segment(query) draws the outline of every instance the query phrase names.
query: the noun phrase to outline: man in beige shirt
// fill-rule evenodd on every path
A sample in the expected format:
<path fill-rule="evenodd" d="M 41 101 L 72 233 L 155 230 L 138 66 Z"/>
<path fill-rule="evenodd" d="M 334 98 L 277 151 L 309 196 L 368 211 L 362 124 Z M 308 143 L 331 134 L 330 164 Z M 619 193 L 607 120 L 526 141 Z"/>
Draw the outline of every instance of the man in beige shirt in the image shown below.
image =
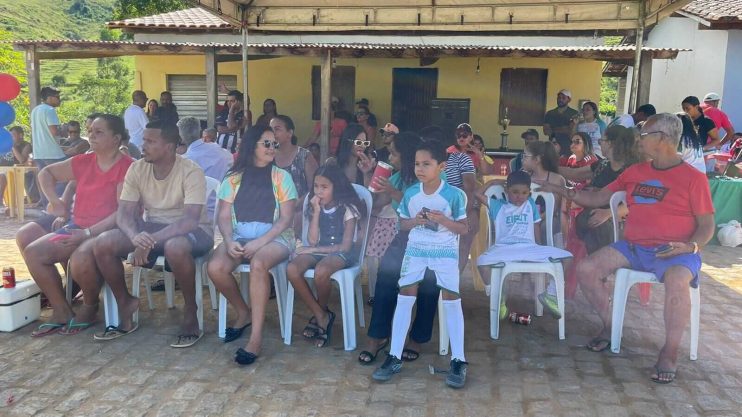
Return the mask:
<path fill-rule="evenodd" d="M 166 269 L 171 270 L 182 291 L 185 304 L 183 323 L 179 334 L 171 347 L 190 347 L 204 335 L 198 326 L 195 293 L 195 258 L 207 254 L 213 247 L 213 230 L 206 216 L 205 174 L 198 165 L 176 154 L 175 150 L 179 141 L 178 129 L 175 124 L 153 121 L 148 124 L 143 133 L 142 159 L 131 165 L 125 178 L 117 214 L 117 228 L 99 236 L 95 248 L 96 261 L 100 272 L 116 297 L 120 321 L 117 327 L 110 326 L 102 333 L 94 335 L 97 340 L 110 340 L 130 333 L 137 329 L 138 323 L 133 323 L 132 316 L 139 306 L 139 299 L 130 294 L 126 286 L 121 258 L 133 252 L 133 266 L 151 266 L 158 257 L 164 255 L 166 260 Z M 140 206 L 144 211 L 144 216 L 140 216 Z"/>

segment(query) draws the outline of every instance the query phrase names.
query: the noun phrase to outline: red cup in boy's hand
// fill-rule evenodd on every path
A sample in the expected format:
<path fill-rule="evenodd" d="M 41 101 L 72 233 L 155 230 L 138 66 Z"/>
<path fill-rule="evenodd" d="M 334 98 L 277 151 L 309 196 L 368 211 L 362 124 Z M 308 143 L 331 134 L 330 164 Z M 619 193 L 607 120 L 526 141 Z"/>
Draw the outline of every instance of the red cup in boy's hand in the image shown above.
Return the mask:
<path fill-rule="evenodd" d="M 376 188 L 376 182 L 377 178 L 383 178 L 387 179 L 391 176 L 393 168 L 391 165 L 380 160 L 377 164 L 370 182 L 368 188 L 372 192 L 378 192 L 382 190 Z"/>

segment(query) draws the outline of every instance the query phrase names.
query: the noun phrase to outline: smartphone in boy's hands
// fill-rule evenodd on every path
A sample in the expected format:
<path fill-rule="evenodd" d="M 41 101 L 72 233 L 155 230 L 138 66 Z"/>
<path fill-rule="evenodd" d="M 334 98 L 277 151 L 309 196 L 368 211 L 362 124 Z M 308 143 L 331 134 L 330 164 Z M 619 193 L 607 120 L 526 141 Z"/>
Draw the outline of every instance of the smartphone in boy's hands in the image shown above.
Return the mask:
<path fill-rule="evenodd" d="M 671 252 L 674 248 L 672 245 L 668 244 L 664 244 L 656 248 L 655 249 L 656 254 L 663 254 Z"/>
<path fill-rule="evenodd" d="M 432 212 L 429 208 L 425 207 L 423 207 L 421 211 L 422 213 L 422 217 L 427 221 L 425 222 L 424 227 L 430 230 L 434 231 L 438 231 L 438 224 L 434 222 L 428 218 L 428 213 Z"/>
<path fill-rule="evenodd" d="M 57 242 L 63 240 L 65 240 L 71 237 L 71 233 L 67 227 L 62 227 L 54 232 L 55 235 L 48 240 L 51 242 Z"/>

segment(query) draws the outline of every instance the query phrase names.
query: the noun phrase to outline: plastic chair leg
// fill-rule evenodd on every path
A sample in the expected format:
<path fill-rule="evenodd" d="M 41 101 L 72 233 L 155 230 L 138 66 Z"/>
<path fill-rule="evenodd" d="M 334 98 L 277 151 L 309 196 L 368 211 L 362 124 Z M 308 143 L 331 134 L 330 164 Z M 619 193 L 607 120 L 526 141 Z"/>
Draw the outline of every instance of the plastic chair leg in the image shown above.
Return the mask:
<path fill-rule="evenodd" d="M 106 327 L 111 326 L 117 326 L 119 322 L 117 303 L 114 296 L 112 291 L 106 282 L 103 286 L 103 302 L 104 312 Z"/>
<path fill-rule="evenodd" d="M 346 279 L 349 277 L 344 277 L 338 281 L 338 286 L 340 290 L 340 294 L 343 319 L 343 323 L 344 343 L 346 351 L 353 351 L 356 347 L 355 307 L 353 297 L 354 299 L 355 292 L 353 279 Z"/>
<path fill-rule="evenodd" d="M 218 320 L 218 337 L 223 339 L 226 334 L 226 329 L 227 307 L 227 302 L 226 298 L 223 294 L 219 294 Z"/>
<path fill-rule="evenodd" d="M 355 298 L 358 317 L 359 325 L 361 328 L 365 328 L 364 300 L 363 297 L 360 276 L 356 277 L 354 285 L 355 289 Z"/>
<path fill-rule="evenodd" d="M 558 320 L 559 334 L 559 340 L 565 340 L 565 297 L 564 284 L 563 269 L 560 263 L 554 266 L 554 278 L 557 296 L 558 307 L 562 317 Z"/>
<path fill-rule="evenodd" d="M 168 309 L 174 309 L 174 294 L 175 280 L 173 275 L 171 272 L 163 271 L 163 277 L 165 286 L 166 300 Z M 148 288 L 150 287 L 148 283 Z"/>
<path fill-rule="evenodd" d="M 611 328 L 611 350 L 614 354 L 620 352 L 623 325 L 627 300 L 632 283 L 629 276 L 629 271 L 625 269 L 619 269 L 616 273 L 615 283 L 613 297 L 613 302 Z"/>
<path fill-rule="evenodd" d="M 446 313 L 442 301 L 442 293 L 438 300 L 438 313 L 439 335 L 439 355 L 443 356 L 447 355 L 449 351 L 450 339 L 447 326 Z"/>
<path fill-rule="evenodd" d="M 290 282 L 288 283 L 286 296 L 285 313 L 284 311 L 285 322 L 284 333 L 283 337 L 285 345 L 291 345 L 292 333 L 292 328 L 294 305 L 294 289 Z"/>
<path fill-rule="evenodd" d="M 271 276 L 272 274 L 275 288 L 279 319 L 279 322 L 281 335 L 284 335 L 285 331 L 285 323 L 286 319 L 285 315 L 286 297 L 288 282 L 286 274 L 287 263 L 283 262 L 270 270 Z"/>
<path fill-rule="evenodd" d="M 149 310 L 154 310 L 154 305 L 151 287 L 148 277 L 145 275 L 144 279 L 145 283 L 145 292 L 147 297 Z M 133 286 L 132 290 L 140 285 L 142 277 L 144 270 L 142 267 L 133 267 Z"/>
<path fill-rule="evenodd" d="M 197 317 L 199 328 L 202 332 L 204 330 L 203 319 L 204 312 L 203 301 L 202 268 L 203 264 L 203 258 L 197 258 L 195 261 L 196 265 L 194 277 L 195 279 L 195 299 L 197 307 Z"/>
<path fill-rule="evenodd" d="M 691 330 L 690 355 L 690 360 L 694 361 L 697 360 L 697 355 L 699 339 L 700 325 L 700 288 L 690 288 L 691 306 L 691 324 L 690 322 Z"/>
<path fill-rule="evenodd" d="M 543 306 L 538 299 L 538 295 L 544 292 L 545 288 L 545 282 L 551 278 L 549 275 L 541 273 L 532 273 L 531 276 L 533 277 L 534 285 L 534 308 L 536 316 L 539 317 L 543 316 Z"/>
<path fill-rule="evenodd" d="M 490 337 L 496 341 L 499 337 L 499 327 L 500 323 L 499 316 L 500 305 L 502 296 L 503 282 L 502 269 L 493 267 L 491 274 L 491 284 L 490 307 Z"/>

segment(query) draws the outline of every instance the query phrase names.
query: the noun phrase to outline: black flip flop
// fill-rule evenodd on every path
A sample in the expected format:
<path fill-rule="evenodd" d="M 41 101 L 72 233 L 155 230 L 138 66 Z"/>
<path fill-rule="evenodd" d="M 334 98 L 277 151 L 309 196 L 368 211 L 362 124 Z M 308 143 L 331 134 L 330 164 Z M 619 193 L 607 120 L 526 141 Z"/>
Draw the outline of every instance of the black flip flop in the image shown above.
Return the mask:
<path fill-rule="evenodd" d="M 333 325 L 336 317 L 335 313 L 327 309 L 328 316 L 329 314 L 329 319 L 327 327 L 323 329 L 323 328 L 319 326 L 317 327 L 318 331 L 317 336 L 316 334 L 315 339 L 322 342 L 316 346 L 320 348 L 327 346 L 330 343 L 331 339 Z"/>
<path fill-rule="evenodd" d="M 389 339 L 386 339 L 376 350 L 374 354 L 368 351 L 364 351 L 360 352 L 358 359 L 359 363 L 365 366 L 368 366 L 374 363 L 380 352 L 387 347 L 389 343 Z M 360 358 L 364 355 L 368 356 L 370 359 L 366 361 Z"/>
<path fill-rule="evenodd" d="M 255 362 L 258 356 L 256 354 L 247 351 L 240 347 L 235 354 L 235 362 L 241 365 L 249 365 Z"/>
<path fill-rule="evenodd" d="M 252 323 L 249 323 L 239 328 L 227 327 L 225 330 L 225 335 L 224 340 L 223 338 L 224 343 L 228 343 L 238 339 L 241 337 L 246 329 L 251 326 Z"/>
<path fill-rule="evenodd" d="M 420 354 L 419 352 L 412 349 L 405 348 L 404 350 L 403 348 L 402 356 L 401 360 L 404 362 L 411 362 L 416 360 L 419 358 Z"/>
<path fill-rule="evenodd" d="M 318 327 L 318 323 L 315 316 L 313 316 L 308 320 L 308 324 L 305 327 L 302 332 L 302 336 L 308 340 L 314 340 L 319 332 Z"/>

